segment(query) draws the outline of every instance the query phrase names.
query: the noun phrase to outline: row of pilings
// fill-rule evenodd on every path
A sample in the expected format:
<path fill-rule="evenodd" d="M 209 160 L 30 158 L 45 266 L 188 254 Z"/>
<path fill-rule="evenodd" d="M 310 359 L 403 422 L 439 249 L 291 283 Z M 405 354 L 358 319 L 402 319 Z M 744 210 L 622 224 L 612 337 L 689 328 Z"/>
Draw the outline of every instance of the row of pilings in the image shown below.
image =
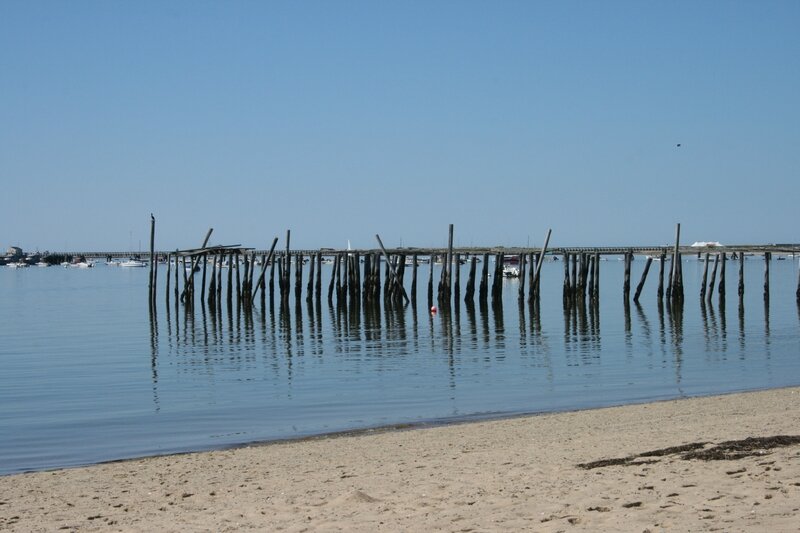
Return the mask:
<path fill-rule="evenodd" d="M 469 268 L 463 295 L 464 302 L 479 301 L 482 305 L 491 298 L 493 305 L 501 304 L 507 258 L 517 266 L 518 301 L 538 304 L 540 297 L 540 275 L 551 233 L 548 229 L 543 247 L 537 251 L 522 251 L 506 257 L 504 253 L 462 254 L 453 250 L 453 224 L 450 224 L 446 252 L 424 254 L 398 251 L 388 253 L 379 235 L 375 235 L 381 251 L 321 250 L 305 254 L 291 251 L 291 231 L 286 231 L 285 250 L 276 252 L 277 236 L 266 254 L 238 245 L 206 246 L 213 230 L 209 229 L 200 248 L 176 251 L 167 258 L 166 297 L 193 306 L 197 300 L 213 309 L 224 304 L 252 307 L 258 299 L 273 298 L 277 295 L 282 304 L 288 304 L 292 292 L 299 301 L 305 287 L 305 300 L 311 301 L 323 298 L 322 276 L 323 264 L 333 266 L 326 293 L 328 302 L 346 306 L 348 301 L 358 301 L 368 305 L 384 300 L 387 305 L 417 304 L 419 265 L 429 263 L 426 295 L 428 307 L 446 309 L 462 298 L 461 265 L 469 262 Z M 563 301 L 565 308 L 586 302 L 590 305 L 599 305 L 600 285 L 600 252 L 563 252 L 561 256 L 564 268 Z M 638 302 L 653 262 L 658 261 L 658 300 L 665 298 L 669 305 L 681 304 L 684 299 L 682 264 L 679 248 L 680 228 L 678 223 L 674 250 L 662 249 L 658 256 L 648 256 L 632 300 Z M 716 288 L 720 299 L 725 297 L 727 254 L 722 252 L 715 254 L 706 253 L 700 299 L 710 300 Z M 153 306 L 156 299 L 157 263 L 154 251 L 155 219 L 151 217 L 150 301 Z M 623 295 L 626 304 L 630 298 L 633 249 L 623 253 L 624 266 Z M 731 256 L 739 261 L 739 299 L 744 296 L 744 252 Z M 769 300 L 769 272 L 770 252 L 765 252 L 764 299 Z M 434 301 L 434 267 L 438 263 L 441 267 Z M 410 298 L 405 289 L 405 277 L 411 276 Z M 307 283 L 303 281 L 305 263 L 309 265 Z M 494 258 L 493 273 L 489 272 L 491 254 Z M 796 297 L 800 300 L 800 275 Z"/>

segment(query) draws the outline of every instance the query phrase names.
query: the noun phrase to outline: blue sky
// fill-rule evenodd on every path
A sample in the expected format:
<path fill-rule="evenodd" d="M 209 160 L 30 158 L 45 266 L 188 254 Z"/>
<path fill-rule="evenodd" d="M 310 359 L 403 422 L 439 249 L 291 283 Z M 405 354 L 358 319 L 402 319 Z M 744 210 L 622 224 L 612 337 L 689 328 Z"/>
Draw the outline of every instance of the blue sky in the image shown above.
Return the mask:
<path fill-rule="evenodd" d="M 296 247 L 342 246 L 375 247 L 375 232 L 390 246 L 438 246 L 446 243 L 448 223 L 455 223 L 456 245 L 540 245 L 547 228 L 553 228 L 552 245 L 646 245 L 672 242 L 675 222 L 681 222 L 684 241 L 717 240 L 726 243 L 800 242 L 797 205 L 800 194 L 800 2 L 447 1 L 284 2 L 4 1 L 0 3 L 0 170 L 4 202 L 0 218 L 0 245 L 42 250 L 147 248 L 150 212 L 157 217 L 157 248 L 197 247 L 209 226 L 216 228 L 211 243 L 264 247 L 290 227 Z"/>

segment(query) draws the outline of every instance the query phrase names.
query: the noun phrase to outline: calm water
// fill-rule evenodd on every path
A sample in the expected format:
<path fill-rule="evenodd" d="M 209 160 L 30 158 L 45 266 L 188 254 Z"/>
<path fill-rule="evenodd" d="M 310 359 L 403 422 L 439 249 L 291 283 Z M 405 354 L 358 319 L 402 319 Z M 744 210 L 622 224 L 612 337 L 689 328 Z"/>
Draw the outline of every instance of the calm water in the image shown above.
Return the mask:
<path fill-rule="evenodd" d="M 574 409 L 725 392 L 800 385 L 800 311 L 795 301 L 798 260 L 772 261 L 770 305 L 762 299 L 764 263 L 759 257 L 746 261 L 747 290 L 743 307 L 738 306 L 736 265 L 728 263 L 727 304 L 700 305 L 698 295 L 703 263 L 684 260 L 686 300 L 682 314 L 658 306 L 655 295 L 658 266 L 655 262 L 639 305 L 625 306 L 622 296 L 623 262 L 612 259 L 601 263 L 601 303 L 598 309 L 585 308 L 565 313 L 561 302 L 562 262 L 544 264 L 540 312 L 517 304 L 518 280 L 505 280 L 503 307 L 457 306 L 449 313 L 429 314 L 425 293 L 429 265 L 420 266 L 419 307 L 341 310 L 326 303 L 328 266 L 323 267 L 323 304 L 291 301 L 289 308 L 257 306 L 252 314 L 208 312 L 197 303 L 192 313 L 164 302 L 162 267 L 157 312 L 151 317 L 146 300 L 148 270 L 98 266 L 93 269 L 37 268 L 0 270 L 0 474 L 59 467 L 392 424 L 428 422 Z M 634 288 L 645 262 L 637 257 L 632 276 Z M 462 291 L 468 269 L 462 269 Z"/>

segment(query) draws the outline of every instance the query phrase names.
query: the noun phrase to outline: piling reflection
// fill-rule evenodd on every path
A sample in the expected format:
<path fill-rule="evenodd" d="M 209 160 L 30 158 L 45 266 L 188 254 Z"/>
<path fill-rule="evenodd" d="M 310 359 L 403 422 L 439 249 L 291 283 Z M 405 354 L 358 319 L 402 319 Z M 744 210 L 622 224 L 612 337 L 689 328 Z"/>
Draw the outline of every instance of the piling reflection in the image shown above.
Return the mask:
<path fill-rule="evenodd" d="M 521 366 L 517 371 L 533 379 L 558 377 L 553 368 L 594 366 L 635 365 L 660 352 L 662 364 L 650 368 L 673 369 L 675 383 L 682 384 L 684 356 L 697 346 L 684 346 L 698 338 L 707 361 L 725 360 L 728 349 L 726 301 L 721 290 L 717 299 L 701 298 L 699 307 L 684 308 L 683 298 L 658 298 L 650 302 L 626 299 L 601 305 L 596 289 L 599 285 L 592 260 L 570 257 L 570 271 L 566 271 L 561 313 L 550 295 L 542 304 L 538 288 L 526 274 L 524 286 L 519 279 L 480 282 L 493 290 L 484 298 L 466 298 L 464 302 L 457 269 L 454 274 L 454 300 L 438 299 L 438 310 L 418 309 L 418 294 L 412 292 L 407 302 L 380 260 L 369 258 L 369 280 L 358 277 L 357 258 L 343 255 L 328 269 L 330 296 L 326 301 L 314 287 L 322 264 L 304 280 L 302 267 L 281 257 L 267 270 L 256 297 L 248 296 L 245 281 L 256 268 L 252 263 L 238 270 L 215 262 L 206 279 L 207 297 L 198 291 L 200 302 L 178 296 L 158 303 L 150 312 L 150 350 L 152 379 L 156 396 L 160 364 L 165 357 L 173 357 L 178 371 L 210 373 L 248 370 L 260 361 L 290 386 L 311 356 L 321 362 L 340 357 L 357 368 L 379 360 L 378 371 L 395 368 L 409 360 L 423 368 L 420 373 L 446 369 L 446 386 L 455 389 L 469 376 L 492 371 L 510 359 Z M 738 298 L 738 350 L 741 360 L 748 356 L 745 345 L 754 341 L 747 337 L 744 298 Z M 763 337 L 769 353 L 771 331 L 769 298 L 764 299 Z M 278 274 L 278 290 L 273 289 L 273 272 Z M 601 306 L 606 326 L 605 339 L 601 325 Z M 401 263 L 396 263 L 399 276 Z"/>

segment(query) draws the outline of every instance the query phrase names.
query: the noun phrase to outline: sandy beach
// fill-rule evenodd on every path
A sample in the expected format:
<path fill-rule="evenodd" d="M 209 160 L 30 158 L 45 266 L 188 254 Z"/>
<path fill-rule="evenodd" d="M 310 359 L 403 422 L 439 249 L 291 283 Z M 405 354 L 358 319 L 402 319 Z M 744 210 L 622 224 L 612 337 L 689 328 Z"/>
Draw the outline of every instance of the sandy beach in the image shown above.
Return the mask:
<path fill-rule="evenodd" d="M 385 431 L 253 446 L 228 450 L 141 459 L 79 468 L 0 477 L 0 531 L 452 531 L 799 531 L 800 523 L 800 388 L 785 389 L 408 430 Z"/>

